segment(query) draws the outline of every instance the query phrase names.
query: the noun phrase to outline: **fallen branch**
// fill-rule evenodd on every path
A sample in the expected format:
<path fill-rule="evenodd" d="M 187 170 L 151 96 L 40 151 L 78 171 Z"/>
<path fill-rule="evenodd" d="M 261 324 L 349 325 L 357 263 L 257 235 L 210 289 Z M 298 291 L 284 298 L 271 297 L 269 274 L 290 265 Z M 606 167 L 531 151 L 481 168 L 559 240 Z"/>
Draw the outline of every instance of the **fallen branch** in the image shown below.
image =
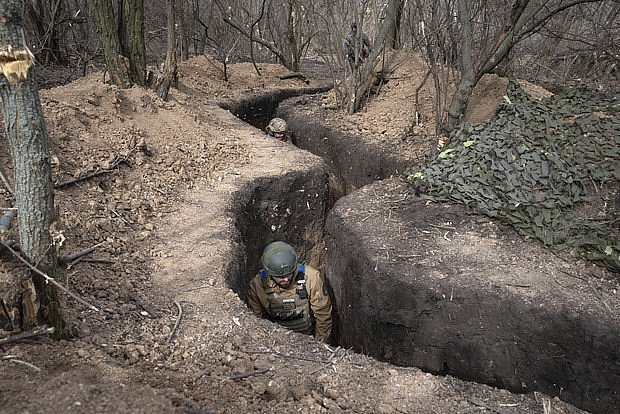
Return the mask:
<path fill-rule="evenodd" d="M 111 264 L 116 263 L 116 260 L 99 258 L 83 258 L 82 261 L 85 262 L 92 263 L 96 263 Z"/>
<path fill-rule="evenodd" d="M 506 283 L 506 286 L 522 288 L 529 288 L 532 286 L 530 285 L 520 284 L 516 284 Z"/>
<path fill-rule="evenodd" d="M 81 257 L 91 253 L 96 250 L 96 248 L 102 245 L 104 243 L 99 243 L 97 244 L 92 246 L 81 250 L 71 254 L 58 256 L 58 260 L 62 263 L 67 263 L 72 262 L 77 259 Z"/>
<path fill-rule="evenodd" d="M 98 176 L 112 172 L 122 163 L 128 164 L 129 155 L 127 156 L 116 156 L 112 163 L 106 168 L 102 169 L 98 169 L 91 173 L 86 174 L 78 177 L 74 179 L 59 183 L 55 184 L 55 188 L 60 188 L 68 186 L 78 182 L 82 181 Z"/>
<path fill-rule="evenodd" d="M 0 178 L 8 192 L 13 196 L 15 196 L 14 190 L 13 190 L 8 181 L 2 172 L 1 170 L 0 172 Z"/>
<path fill-rule="evenodd" d="M 305 357 L 297 355 L 293 355 L 283 354 L 279 352 L 265 351 L 248 351 L 248 353 L 257 354 L 268 354 L 272 355 L 276 357 L 286 358 L 300 360 L 304 361 L 320 363 L 325 363 L 329 361 L 325 359 L 320 359 Z"/>
<path fill-rule="evenodd" d="M 306 76 L 299 72 L 292 72 L 282 75 L 280 75 L 278 79 L 283 80 L 294 78 L 298 78 L 304 82 L 309 84 L 309 82 Z"/>
<path fill-rule="evenodd" d="M 123 221 L 123 222 L 131 227 L 132 227 L 132 223 L 124 218 L 123 216 L 114 209 L 110 209 L 111 213 L 112 212 Z"/>
<path fill-rule="evenodd" d="M 18 253 L 13 249 L 6 243 L 4 241 L 0 241 L 0 243 L 5 247 L 14 255 L 21 261 L 25 264 L 32 270 L 46 279 L 47 282 L 51 283 L 75 299 L 79 302 L 85 305 L 91 309 L 97 312 L 100 310 L 80 297 L 70 291 L 55 280 L 31 264 Z"/>
<path fill-rule="evenodd" d="M 481 411 L 486 411 L 486 408 L 484 407 L 471 407 L 469 408 L 468 408 L 458 411 L 458 414 L 469 414 Z"/>
<path fill-rule="evenodd" d="M 237 380 L 249 377 L 255 375 L 263 374 L 264 373 L 268 372 L 272 369 L 270 368 L 264 368 L 256 370 L 255 370 L 244 372 L 245 373 L 234 374 L 230 376 L 229 377 L 230 380 Z"/>
<path fill-rule="evenodd" d="M 316 369 L 309 373 L 309 375 L 311 375 L 320 371 L 328 367 L 333 365 L 335 361 L 334 360 L 336 356 L 342 348 L 340 347 L 342 346 L 337 346 L 332 352 L 326 363 L 322 366 Z"/>
<path fill-rule="evenodd" d="M 177 330 L 181 320 L 182 314 L 182 308 L 179 302 L 175 301 L 174 303 L 177 307 L 179 312 L 174 326 L 168 338 L 167 339 L 166 344 L 170 344 L 174 335 Z"/>
<path fill-rule="evenodd" d="M 469 398 L 468 401 L 477 406 L 482 407 L 491 411 L 493 411 L 499 414 L 513 414 L 511 411 L 505 410 L 501 408 L 492 406 L 487 404 L 482 401 L 473 398 Z"/>
<path fill-rule="evenodd" d="M 19 359 L 18 360 L 16 356 L 12 355 L 5 355 L 7 356 L 0 357 L 1 360 L 7 360 L 13 362 L 22 364 L 27 366 L 35 370 L 40 372 L 42 370 L 41 369 L 34 365 L 25 361 Z"/>
<path fill-rule="evenodd" d="M 113 260 L 107 259 L 89 258 L 81 257 L 67 264 L 67 269 L 69 270 L 78 263 L 82 262 L 91 263 L 100 263 L 111 264 L 116 262 Z"/>
<path fill-rule="evenodd" d="M 7 210 L 0 218 L 0 233 L 3 233 L 7 231 L 10 227 L 12 219 L 17 215 L 17 211 L 15 210 Z"/>
<path fill-rule="evenodd" d="M 431 227 L 432 227 L 444 230 L 456 230 L 456 227 L 451 226 L 435 225 L 430 223 L 426 223 Z"/>
<path fill-rule="evenodd" d="M 46 324 L 41 326 L 37 327 L 30 331 L 23 332 L 19 334 L 7 337 L 7 338 L 0 339 L 0 346 L 26 339 L 42 335 L 53 334 L 54 332 L 54 327 L 48 327 Z"/>

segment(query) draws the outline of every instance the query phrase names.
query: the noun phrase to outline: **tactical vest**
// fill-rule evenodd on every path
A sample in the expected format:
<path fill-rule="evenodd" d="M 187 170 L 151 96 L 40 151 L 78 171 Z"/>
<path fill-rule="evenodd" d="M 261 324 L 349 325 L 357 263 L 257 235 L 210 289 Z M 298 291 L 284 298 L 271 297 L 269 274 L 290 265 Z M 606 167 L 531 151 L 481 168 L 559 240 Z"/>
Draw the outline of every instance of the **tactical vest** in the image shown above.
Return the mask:
<path fill-rule="evenodd" d="M 289 290 L 278 294 L 273 287 L 270 287 L 267 282 L 267 274 L 264 269 L 259 272 L 263 288 L 268 298 L 269 306 L 268 314 L 271 320 L 289 329 L 297 332 L 309 334 L 312 333 L 313 323 L 313 317 L 311 313 L 309 295 L 305 286 L 305 281 L 304 265 L 298 265 L 297 277 L 294 282 L 297 286 L 294 295 L 287 294 Z M 285 293 L 284 297 L 281 293 Z"/>

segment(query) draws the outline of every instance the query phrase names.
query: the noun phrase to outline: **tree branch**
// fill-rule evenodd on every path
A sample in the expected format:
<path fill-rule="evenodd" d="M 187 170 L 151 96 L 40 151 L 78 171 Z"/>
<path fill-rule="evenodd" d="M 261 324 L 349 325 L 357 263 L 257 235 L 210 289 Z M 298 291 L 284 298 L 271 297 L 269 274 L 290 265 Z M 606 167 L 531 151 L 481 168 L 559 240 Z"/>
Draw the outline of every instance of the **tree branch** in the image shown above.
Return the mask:
<path fill-rule="evenodd" d="M 19 334 L 0 339 L 0 346 L 37 336 L 50 334 L 54 333 L 54 328 L 46 325 L 42 325 L 37 327 L 30 331 L 23 332 Z"/>
<path fill-rule="evenodd" d="M 125 156 L 117 156 L 111 164 L 107 168 L 103 169 L 99 169 L 91 173 L 80 176 L 74 179 L 59 183 L 55 184 L 55 188 L 61 188 L 82 181 L 101 175 L 109 173 L 114 171 L 121 163 L 125 163 L 129 165 L 128 161 L 129 155 Z"/>
<path fill-rule="evenodd" d="M 54 285 L 75 299 L 79 302 L 85 305 L 91 309 L 97 312 L 100 310 L 80 297 L 70 291 L 55 280 L 31 264 L 5 242 L 0 240 L 0 243 L 5 247 L 14 255 L 21 261 L 25 264 L 32 270 L 38 274 L 45 278 L 45 280 Z"/>
<path fill-rule="evenodd" d="M 227 15 L 225 6 L 222 4 L 221 0 L 214 0 L 216 4 L 222 15 L 222 19 L 228 24 L 241 33 L 249 39 L 264 46 L 273 53 L 283 62 L 286 60 L 281 50 L 272 42 L 270 42 L 260 37 L 255 37 L 250 34 L 243 26 L 229 17 Z"/>

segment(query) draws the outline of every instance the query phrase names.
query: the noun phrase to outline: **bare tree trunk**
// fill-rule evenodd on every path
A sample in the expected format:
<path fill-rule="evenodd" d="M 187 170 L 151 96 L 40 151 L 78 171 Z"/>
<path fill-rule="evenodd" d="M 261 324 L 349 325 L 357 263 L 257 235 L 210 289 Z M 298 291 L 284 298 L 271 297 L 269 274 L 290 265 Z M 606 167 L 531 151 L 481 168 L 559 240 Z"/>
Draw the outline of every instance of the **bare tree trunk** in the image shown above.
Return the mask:
<path fill-rule="evenodd" d="M 252 63 L 255 70 L 258 76 L 262 76 L 260 71 L 256 63 L 254 55 L 254 51 L 253 36 L 255 29 L 256 25 L 261 21 L 264 15 L 265 6 L 266 2 L 263 0 L 261 4 L 260 12 L 258 16 L 252 23 L 250 27 L 249 33 L 250 53 Z M 225 65 L 225 72 L 226 70 L 226 63 L 228 59 L 224 59 Z M 227 75 L 226 78 L 227 80 Z"/>
<path fill-rule="evenodd" d="M 555 54 L 556 50 L 562 39 L 562 38 L 559 34 L 565 33 L 567 28 L 573 23 L 573 19 L 574 13 L 571 12 L 567 12 L 553 19 L 550 23 L 550 33 L 543 43 L 541 48 L 540 57 L 548 66 Z"/>
<path fill-rule="evenodd" d="M 122 0 L 122 13 L 120 13 L 123 17 L 119 23 L 119 32 L 123 33 L 121 44 L 124 56 L 128 57 L 129 61 L 129 75 L 132 82 L 141 86 L 146 86 L 146 50 L 144 38 L 144 0 Z"/>
<path fill-rule="evenodd" d="M 53 277 L 57 260 L 56 252 L 50 232 L 50 228 L 55 218 L 54 211 L 54 198 L 50 159 L 50 144 L 43 117 L 41 105 L 36 85 L 32 54 L 25 45 L 21 17 L 22 8 L 20 0 L 5 0 L 0 3 L 0 15 L 4 16 L 0 24 L 0 50 L 2 54 L 1 71 L 4 76 L 0 76 L 0 93 L 3 103 L 5 127 L 13 158 L 15 177 L 16 206 L 18 210 L 20 249 L 26 260 L 43 272 Z M 22 300 L 25 313 L 22 320 L 22 327 L 27 330 L 39 324 L 48 323 L 55 327 L 60 336 L 65 328 L 58 296 L 53 284 L 48 284 L 42 276 L 33 273 L 31 283 L 26 282 Z M 33 286 L 36 293 L 28 292 Z"/>
<path fill-rule="evenodd" d="M 121 44 L 115 27 L 114 12 L 111 0 L 89 0 L 94 14 L 94 19 L 98 29 L 100 39 L 104 52 L 107 68 L 113 83 L 122 88 L 128 88 L 132 86 L 132 82 L 129 72 L 129 64 L 126 59 L 122 54 Z"/>
<path fill-rule="evenodd" d="M 285 35 L 285 44 L 284 51 L 288 53 L 290 64 L 286 67 L 290 67 L 291 71 L 295 72 L 299 70 L 299 66 L 301 58 L 302 51 L 299 45 L 301 33 L 300 26 L 301 24 L 300 19 L 301 11 L 298 2 L 291 0 L 288 1 L 287 19 L 287 23 Z"/>
<path fill-rule="evenodd" d="M 400 34 L 403 11 L 405 0 L 399 0 L 398 4 L 393 20 L 390 22 L 391 26 L 387 41 L 387 46 L 393 49 L 399 49 L 401 46 L 401 34 Z"/>
<path fill-rule="evenodd" d="M 164 100 L 167 100 L 170 87 L 176 82 L 177 72 L 176 49 L 175 13 L 175 0 L 167 0 L 167 29 L 168 33 L 167 37 L 168 45 L 164 73 L 164 77 L 158 89 L 157 93 L 160 98 Z"/>
<path fill-rule="evenodd" d="M 391 31 L 392 23 L 396 17 L 398 7 L 401 0 L 389 0 L 386 9 L 386 17 L 381 27 L 373 46 L 362 70 L 359 84 L 351 90 L 348 100 L 348 113 L 353 114 L 359 109 L 361 102 L 361 98 L 370 90 L 374 75 L 374 68 L 381 53 L 384 49 L 385 44 Z"/>
<path fill-rule="evenodd" d="M 269 41 L 257 35 L 255 36 L 252 29 L 256 26 L 258 19 L 250 25 L 251 29 L 249 31 L 246 25 L 235 20 L 231 15 L 231 11 L 226 3 L 221 0 L 213 0 L 220 12 L 224 21 L 240 33 L 252 43 L 257 43 L 263 46 L 273 53 L 287 69 L 294 71 L 298 68 L 299 62 L 295 62 L 292 58 L 293 55 L 301 56 L 301 52 L 308 44 L 312 36 L 309 35 L 308 38 L 304 42 L 296 43 L 299 52 L 293 52 L 287 48 L 279 47 L 273 41 Z M 286 44 L 290 44 L 290 39 L 284 43 Z M 286 36 L 286 34 L 282 34 L 282 36 Z M 263 6 L 265 3 L 263 0 Z"/>
<path fill-rule="evenodd" d="M 28 5 L 27 11 L 35 31 L 35 35 L 39 43 L 39 50 L 37 54 L 38 58 L 45 64 L 54 63 L 62 63 L 57 28 L 57 23 L 62 7 L 62 0 L 56 0 L 50 1 L 32 0 Z"/>
<path fill-rule="evenodd" d="M 467 105 L 473 88 L 483 75 L 494 69 L 505 57 L 514 45 L 517 36 L 527 23 L 532 21 L 534 17 L 546 4 L 549 0 L 517 0 L 513 6 L 511 14 L 504 30 L 499 34 L 490 50 L 476 63 L 466 62 L 461 58 L 464 73 L 458 85 L 457 90 L 448 109 L 448 116 L 442 127 L 447 134 L 454 129 L 467 109 Z M 469 24 L 469 31 L 461 32 L 461 43 L 472 43 L 471 34 L 471 25 Z M 459 0 L 459 15 L 466 12 L 466 16 L 459 16 L 461 24 L 469 20 L 469 10 L 461 10 L 461 4 Z M 473 78 L 471 72 L 473 69 Z M 469 69 L 466 65 L 470 65 Z"/>
<path fill-rule="evenodd" d="M 184 1 L 179 1 L 178 8 L 177 8 L 180 43 L 179 57 L 181 61 L 189 60 L 189 46 L 190 42 L 189 37 L 188 23 L 186 19 L 186 9 Z"/>
<path fill-rule="evenodd" d="M 458 124 L 466 108 L 473 89 L 477 81 L 476 75 L 474 69 L 472 42 L 473 42 L 472 35 L 471 17 L 465 0 L 457 0 L 458 10 L 458 17 L 461 30 L 460 55 L 460 63 L 462 72 L 460 81 L 453 99 L 448 109 L 448 117 L 446 123 L 448 127 L 452 128 Z"/>
<path fill-rule="evenodd" d="M 196 0 L 193 3 L 193 17 L 192 21 L 193 21 L 195 25 L 194 35 L 193 33 L 194 41 L 194 54 L 201 55 L 205 53 L 207 36 L 208 34 L 208 26 L 204 24 L 200 17 L 200 2 Z M 196 32 L 198 31 L 198 27 L 202 27 L 202 29 L 199 36 Z M 213 9 L 214 5 L 211 3 L 211 12 Z"/>

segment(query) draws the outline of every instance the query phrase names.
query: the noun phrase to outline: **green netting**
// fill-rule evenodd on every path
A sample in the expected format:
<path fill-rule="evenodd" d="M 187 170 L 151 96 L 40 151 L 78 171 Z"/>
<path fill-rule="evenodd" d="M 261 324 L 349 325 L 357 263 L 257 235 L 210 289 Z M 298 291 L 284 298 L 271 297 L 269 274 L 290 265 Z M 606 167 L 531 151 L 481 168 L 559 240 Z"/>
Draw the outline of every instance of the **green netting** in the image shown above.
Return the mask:
<path fill-rule="evenodd" d="M 494 117 L 487 123 L 474 126 L 464 124 L 452 133 L 445 150 L 425 165 L 411 168 L 406 174 L 408 182 L 424 189 L 425 196 L 441 201 L 447 201 L 465 205 L 476 213 L 483 214 L 511 225 L 524 237 L 535 237 L 552 249 L 574 248 L 586 257 L 615 271 L 620 271 L 620 242 L 617 237 L 620 220 L 617 209 L 605 220 L 584 218 L 577 207 L 588 201 L 584 185 L 589 182 L 597 189 L 602 185 L 618 187 L 620 176 L 620 105 L 618 101 L 601 99 L 584 90 L 575 90 L 540 101 L 533 100 L 516 82 L 510 82 L 507 94 Z"/>

